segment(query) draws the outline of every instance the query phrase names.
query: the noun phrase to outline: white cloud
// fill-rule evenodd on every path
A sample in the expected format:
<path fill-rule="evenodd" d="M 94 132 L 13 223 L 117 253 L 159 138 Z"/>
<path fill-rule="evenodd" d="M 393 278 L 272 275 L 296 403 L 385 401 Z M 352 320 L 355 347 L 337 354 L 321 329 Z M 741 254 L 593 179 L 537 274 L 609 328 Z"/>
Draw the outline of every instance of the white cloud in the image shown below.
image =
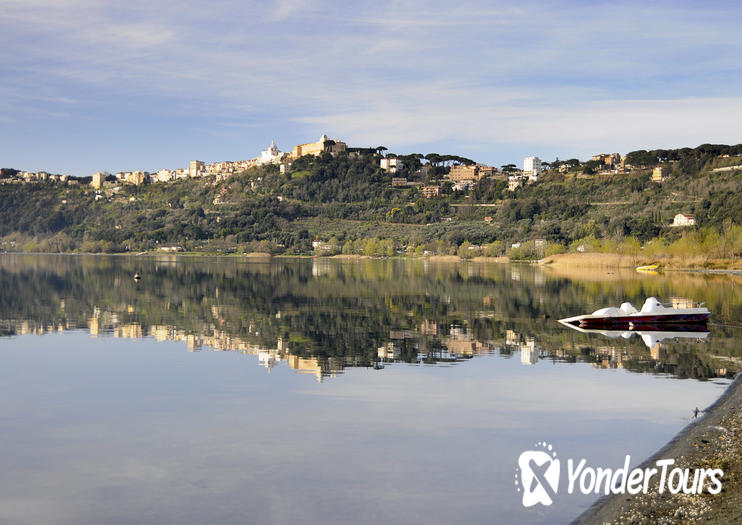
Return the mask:
<path fill-rule="evenodd" d="M 557 104 L 532 106 L 495 102 L 489 103 L 486 93 L 471 91 L 438 101 L 428 100 L 410 107 L 406 102 L 391 108 L 389 104 L 381 111 L 369 110 L 302 117 L 299 121 L 332 131 L 336 135 L 350 138 L 355 143 L 367 144 L 384 142 L 396 148 L 411 147 L 416 144 L 446 141 L 500 144 L 527 144 L 548 149 L 557 144 L 569 152 L 585 155 L 604 150 L 628 151 L 639 148 L 693 146 L 706 142 L 742 142 L 742 131 L 738 125 L 742 115 L 742 98 L 703 99 L 693 98 L 670 100 L 611 100 L 588 102 L 573 101 Z"/>
<path fill-rule="evenodd" d="M 276 0 L 274 10 L 269 14 L 269 19 L 279 21 L 287 19 L 293 16 L 300 15 L 306 11 L 316 7 L 317 2 L 313 0 Z"/>

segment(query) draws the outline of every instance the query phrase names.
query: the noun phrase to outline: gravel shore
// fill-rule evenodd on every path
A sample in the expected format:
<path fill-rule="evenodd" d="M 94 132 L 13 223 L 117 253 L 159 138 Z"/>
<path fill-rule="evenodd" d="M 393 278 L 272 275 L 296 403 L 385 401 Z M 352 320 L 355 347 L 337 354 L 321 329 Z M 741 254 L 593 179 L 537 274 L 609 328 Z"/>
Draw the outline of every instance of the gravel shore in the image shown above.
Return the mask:
<path fill-rule="evenodd" d="M 688 495 L 681 493 L 674 495 L 666 491 L 662 495 L 657 492 L 657 483 L 651 484 L 648 494 L 607 496 L 601 499 L 576 520 L 574 524 L 645 524 L 706 523 L 719 524 L 742 523 L 742 374 L 739 374 L 723 395 L 696 420 L 680 432 L 671 442 L 641 465 L 643 468 L 653 466 L 658 459 L 671 458 L 677 460 L 673 467 L 688 468 L 721 468 L 724 472 L 722 479 L 723 488 L 719 494 Z"/>

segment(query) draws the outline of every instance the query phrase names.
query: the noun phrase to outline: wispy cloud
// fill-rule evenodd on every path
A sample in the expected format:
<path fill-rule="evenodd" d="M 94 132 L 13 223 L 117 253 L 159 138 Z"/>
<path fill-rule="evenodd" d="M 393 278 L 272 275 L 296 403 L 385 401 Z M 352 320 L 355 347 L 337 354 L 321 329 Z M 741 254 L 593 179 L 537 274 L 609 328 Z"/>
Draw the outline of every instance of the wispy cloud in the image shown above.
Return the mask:
<path fill-rule="evenodd" d="M 204 6 L 191 0 L 132 1 L 120 4 L 87 0 L 6 0 L 0 4 L 0 73 L 4 78 L 3 92 L 12 95 L 0 109 L 3 119 L 33 118 L 46 125 L 63 117 L 73 127 L 75 119 L 136 119 L 139 129 L 170 122 L 196 130 L 217 127 L 234 130 L 233 139 L 263 146 L 265 132 L 289 142 L 324 131 L 361 143 L 385 143 L 397 147 L 448 141 L 455 145 L 500 143 L 550 147 L 570 155 L 581 153 L 599 141 L 612 150 L 629 144 L 689 141 L 704 134 L 732 143 L 740 136 L 729 122 L 741 115 L 737 99 L 742 76 L 742 36 L 736 27 L 742 7 L 732 2 L 663 4 L 504 1 L 495 2 L 362 1 L 342 4 L 321 0 L 282 0 L 261 4 L 224 0 Z M 0 137 L 21 142 L 23 135 Z"/>
<path fill-rule="evenodd" d="M 459 146 L 467 144 L 481 154 L 487 148 L 501 152 L 511 145 L 516 145 L 515 151 L 522 152 L 522 145 L 528 144 L 534 153 L 560 151 L 564 154 L 585 156 L 608 149 L 626 152 L 634 149 L 686 145 L 694 146 L 704 142 L 742 142 L 742 135 L 737 120 L 729 115 L 742 115 L 742 98 L 653 100 L 610 100 L 531 107 L 519 104 L 508 106 L 489 105 L 481 93 L 472 92 L 458 101 L 447 104 L 425 103 L 410 107 L 406 105 L 381 111 L 364 111 L 303 117 L 300 121 L 364 144 L 388 143 L 397 148 L 413 148 L 418 144 L 450 142 Z"/>
<path fill-rule="evenodd" d="M 303 15 L 307 10 L 311 10 L 317 6 L 318 2 L 311 0 L 276 0 L 274 9 L 269 15 L 269 19 L 277 21 L 285 20 L 293 16 Z"/>

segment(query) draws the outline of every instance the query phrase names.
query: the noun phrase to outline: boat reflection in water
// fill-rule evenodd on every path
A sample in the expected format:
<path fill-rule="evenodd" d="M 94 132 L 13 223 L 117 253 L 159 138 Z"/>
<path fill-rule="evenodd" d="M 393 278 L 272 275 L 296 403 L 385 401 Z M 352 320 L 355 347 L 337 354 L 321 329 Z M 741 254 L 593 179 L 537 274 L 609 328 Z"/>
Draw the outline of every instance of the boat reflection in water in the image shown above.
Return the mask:
<path fill-rule="evenodd" d="M 689 339 L 699 341 L 705 340 L 710 334 L 705 324 L 684 324 L 674 325 L 650 324 L 636 325 L 627 330 L 615 330 L 605 329 L 583 328 L 577 325 L 560 319 L 560 323 L 582 333 L 591 334 L 599 334 L 611 338 L 616 338 L 631 339 L 634 335 L 638 335 L 643 341 L 646 346 L 651 349 L 663 341 L 682 339 Z"/>

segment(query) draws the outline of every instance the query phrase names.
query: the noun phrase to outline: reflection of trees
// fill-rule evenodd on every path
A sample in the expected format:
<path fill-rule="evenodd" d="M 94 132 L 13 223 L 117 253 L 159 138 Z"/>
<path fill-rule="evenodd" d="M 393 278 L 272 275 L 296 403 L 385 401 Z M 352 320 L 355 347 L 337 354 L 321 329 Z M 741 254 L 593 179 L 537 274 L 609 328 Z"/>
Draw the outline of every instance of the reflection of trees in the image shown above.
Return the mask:
<path fill-rule="evenodd" d="M 716 321 L 733 322 L 739 320 L 742 288 L 730 286 L 727 278 L 692 276 L 637 278 L 604 282 L 584 282 L 541 274 L 540 268 L 518 266 L 518 282 L 512 280 L 513 267 L 497 265 L 434 264 L 424 260 L 366 260 L 354 262 L 291 260 L 282 262 L 252 263 L 236 258 L 40 256 L 8 255 L 0 257 L 0 320 L 31 320 L 42 326 L 86 327 L 92 316 L 100 316 L 103 327 L 114 318 L 119 325 L 161 326 L 199 335 L 217 334 L 273 348 L 279 338 L 286 342 L 295 356 L 370 365 L 377 361 L 377 349 L 390 341 L 390 331 L 418 333 L 427 321 L 436 325 L 436 337 L 406 337 L 399 340 L 399 361 L 441 360 L 453 326 L 462 327 L 471 341 L 488 342 L 505 354 L 512 351 L 503 345 L 507 329 L 535 338 L 542 352 L 565 361 L 598 361 L 598 345 L 613 345 L 626 354 L 621 366 L 636 371 L 669 372 L 685 377 L 713 377 L 722 366 L 710 353 L 710 345 L 668 345 L 668 353 L 659 366 L 639 340 L 614 340 L 598 342 L 595 338 L 564 329 L 553 320 L 626 300 L 638 303 L 651 294 L 665 299 L 680 295 L 707 302 Z M 713 355 L 739 356 L 732 329 L 713 328 Z M 12 324 L 0 323 L 0 333 L 11 334 Z M 144 276 L 138 284 L 131 278 L 136 271 Z"/>

